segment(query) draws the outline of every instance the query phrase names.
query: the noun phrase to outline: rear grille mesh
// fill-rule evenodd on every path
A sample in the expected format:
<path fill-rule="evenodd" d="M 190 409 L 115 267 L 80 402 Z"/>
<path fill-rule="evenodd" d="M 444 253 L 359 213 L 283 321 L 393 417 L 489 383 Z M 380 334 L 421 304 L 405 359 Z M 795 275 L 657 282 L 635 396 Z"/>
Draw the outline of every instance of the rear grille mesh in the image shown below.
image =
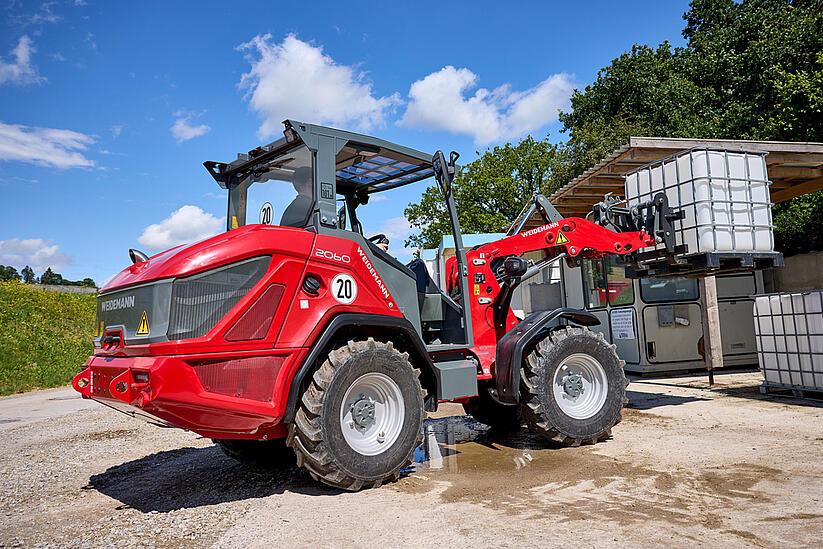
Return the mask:
<path fill-rule="evenodd" d="M 223 360 L 200 361 L 191 363 L 198 378 L 206 391 L 223 395 L 265 402 L 271 402 L 276 378 L 280 368 L 284 361 L 283 357 L 266 356 Z"/>
<path fill-rule="evenodd" d="M 200 337 L 206 334 L 262 277 L 266 270 L 270 260 L 270 256 L 261 256 L 194 276 L 174 280 L 172 291 L 170 319 L 167 335 L 170 340 Z"/>
<path fill-rule="evenodd" d="M 265 338 L 270 327 L 286 286 L 278 284 L 272 284 L 266 290 L 249 308 L 225 335 L 227 341 L 257 340 Z"/>

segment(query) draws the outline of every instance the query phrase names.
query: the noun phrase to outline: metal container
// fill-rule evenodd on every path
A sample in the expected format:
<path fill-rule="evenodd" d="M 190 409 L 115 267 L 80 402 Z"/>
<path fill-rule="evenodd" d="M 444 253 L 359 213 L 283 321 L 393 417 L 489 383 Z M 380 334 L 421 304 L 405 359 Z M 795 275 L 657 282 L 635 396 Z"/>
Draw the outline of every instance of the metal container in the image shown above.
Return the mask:
<path fill-rule="evenodd" d="M 682 209 L 685 218 L 674 222 L 676 246 L 687 246 L 683 256 L 711 253 L 752 254 L 774 251 L 769 184 L 764 153 L 755 153 L 705 149 L 693 149 L 644 166 L 625 175 L 625 189 L 627 202 L 631 206 L 650 200 L 661 191 L 665 193 L 672 208 Z"/>
<path fill-rule="evenodd" d="M 754 307 L 755 325 L 759 362 L 764 378 L 764 387 L 774 387 L 804 391 L 823 391 L 823 289 L 807 292 L 764 295 L 756 298 Z"/>

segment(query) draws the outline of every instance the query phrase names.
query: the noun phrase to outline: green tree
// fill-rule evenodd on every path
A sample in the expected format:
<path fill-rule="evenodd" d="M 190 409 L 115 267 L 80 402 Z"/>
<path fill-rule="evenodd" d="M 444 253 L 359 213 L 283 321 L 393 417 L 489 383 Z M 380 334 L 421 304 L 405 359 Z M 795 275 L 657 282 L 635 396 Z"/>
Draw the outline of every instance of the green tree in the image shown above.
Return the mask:
<path fill-rule="evenodd" d="M 54 273 L 49 266 L 43 274 L 40 279 L 41 284 L 48 285 L 60 285 L 64 283 L 63 277 L 58 273 Z"/>
<path fill-rule="evenodd" d="M 557 156 L 557 148 L 546 140 L 538 141 L 531 137 L 527 137 L 515 145 L 508 144 L 488 150 L 476 160 L 465 166 L 455 179 L 452 187 L 462 231 L 466 233 L 499 232 L 512 222 L 532 194 L 537 191 L 546 192 Z M 413 228 L 421 232 L 410 237 L 405 244 L 428 248 L 437 247 L 442 236 L 451 233 L 447 211 L 442 194 L 435 185 L 425 190 L 419 202 L 409 204 L 404 213 Z"/>
<path fill-rule="evenodd" d="M 79 285 L 83 287 L 93 288 L 97 288 L 95 281 L 91 278 L 84 278 L 83 280 L 79 281 Z"/>
<path fill-rule="evenodd" d="M 0 281 L 19 281 L 21 278 L 18 272 L 15 267 L 10 266 L 0 265 Z"/>
<path fill-rule="evenodd" d="M 32 284 L 36 282 L 35 274 L 33 270 L 30 266 L 26 265 L 21 272 L 23 278 L 23 282 L 27 284 Z"/>

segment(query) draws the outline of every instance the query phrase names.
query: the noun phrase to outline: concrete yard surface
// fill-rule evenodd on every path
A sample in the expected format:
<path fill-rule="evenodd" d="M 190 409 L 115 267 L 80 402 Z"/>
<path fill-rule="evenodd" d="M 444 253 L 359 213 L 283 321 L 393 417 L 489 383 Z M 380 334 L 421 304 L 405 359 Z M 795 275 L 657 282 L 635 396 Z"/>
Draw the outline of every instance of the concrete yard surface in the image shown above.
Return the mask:
<path fill-rule="evenodd" d="M 426 422 L 426 441 L 416 454 L 416 463 L 399 482 L 374 490 L 348 494 L 322 487 L 294 467 L 252 468 L 227 459 L 210 441 L 184 431 L 158 428 L 73 396 L 71 389 L 44 391 L 0 399 L 0 546 L 88 546 L 275 547 L 406 546 L 427 547 L 487 546 L 518 547 L 820 547 L 823 524 L 823 403 L 759 394 L 757 373 L 719 373 L 711 390 L 704 377 L 635 380 L 629 386 L 630 404 L 610 441 L 593 446 L 557 449 L 526 433 L 499 434 L 463 415 L 459 405 L 445 405 Z"/>

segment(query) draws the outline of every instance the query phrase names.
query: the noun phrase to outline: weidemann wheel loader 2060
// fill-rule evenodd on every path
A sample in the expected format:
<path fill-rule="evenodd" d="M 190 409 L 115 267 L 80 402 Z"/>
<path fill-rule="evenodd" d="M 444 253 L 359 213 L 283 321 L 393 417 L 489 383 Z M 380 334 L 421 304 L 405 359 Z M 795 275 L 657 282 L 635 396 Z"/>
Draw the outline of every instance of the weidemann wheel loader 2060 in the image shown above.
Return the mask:
<path fill-rule="evenodd" d="M 228 194 L 227 232 L 151 256 L 130 249 L 132 263 L 101 289 L 98 304 L 99 331 L 94 352 L 72 384 L 82 396 L 154 422 L 187 429 L 213 439 L 227 454 L 242 460 L 287 460 L 295 454 L 298 463 L 323 483 L 352 491 L 397 479 L 419 445 L 425 411 L 435 411 L 439 402 L 456 400 L 481 422 L 497 425 L 521 425 L 567 446 L 604 441 L 621 416 L 626 384 L 622 361 L 602 336 L 586 329 L 599 322 L 589 312 L 564 308 L 533 313 L 520 321 L 509 308 L 514 288 L 538 270 L 559 259 L 573 263 L 612 254 L 630 257 L 642 248 L 662 243 L 671 251 L 671 222 L 678 214 L 669 211 L 664 194 L 632 211 L 607 200 L 596 207 L 593 220 L 561 217 L 542 195 L 535 196 L 530 213 L 540 212 L 546 224 L 467 251 L 463 246 L 451 186 L 458 156 L 431 155 L 368 136 L 286 120 L 284 138 L 240 155 L 233 163 L 205 162 L 208 172 Z M 457 255 L 448 263 L 447 288 L 437 288 L 420 259 L 403 265 L 377 245 L 385 235 L 367 236 L 357 214 L 373 195 L 433 177 L 438 182 L 451 223 Z M 543 251 L 546 259 L 533 265 L 520 256 L 529 251 Z M 260 223 L 247 223 L 247 210 L 260 208 Z M 282 210 L 278 225 L 271 217 Z"/>

